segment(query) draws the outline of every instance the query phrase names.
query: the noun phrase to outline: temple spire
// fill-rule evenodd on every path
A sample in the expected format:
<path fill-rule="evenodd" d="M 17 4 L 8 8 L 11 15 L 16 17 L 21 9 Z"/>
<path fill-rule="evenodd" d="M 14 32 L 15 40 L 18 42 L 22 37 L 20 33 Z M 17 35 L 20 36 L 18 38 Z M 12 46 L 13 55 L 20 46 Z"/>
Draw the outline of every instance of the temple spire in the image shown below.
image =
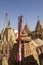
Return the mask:
<path fill-rule="evenodd" d="M 10 19 L 8 22 L 8 26 L 10 26 Z"/>
<path fill-rule="evenodd" d="M 38 17 L 38 21 L 37 22 L 35 31 L 41 31 L 42 30 L 42 26 L 39 19 L 39 15 Z"/>
<path fill-rule="evenodd" d="M 38 20 L 39 22 L 39 16 L 37 16 Z"/>
<path fill-rule="evenodd" d="M 26 25 L 28 25 L 27 21 L 26 20 Z"/>

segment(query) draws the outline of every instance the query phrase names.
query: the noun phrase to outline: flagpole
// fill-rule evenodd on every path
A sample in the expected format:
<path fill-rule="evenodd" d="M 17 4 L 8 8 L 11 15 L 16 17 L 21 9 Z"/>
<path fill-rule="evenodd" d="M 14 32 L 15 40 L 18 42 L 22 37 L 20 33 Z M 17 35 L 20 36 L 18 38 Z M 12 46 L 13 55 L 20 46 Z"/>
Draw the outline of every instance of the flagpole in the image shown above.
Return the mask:
<path fill-rule="evenodd" d="M 18 19 L 18 56 L 17 61 L 18 59 L 18 65 L 21 65 L 21 42 L 20 38 L 22 27 L 22 16 L 19 16 Z"/>

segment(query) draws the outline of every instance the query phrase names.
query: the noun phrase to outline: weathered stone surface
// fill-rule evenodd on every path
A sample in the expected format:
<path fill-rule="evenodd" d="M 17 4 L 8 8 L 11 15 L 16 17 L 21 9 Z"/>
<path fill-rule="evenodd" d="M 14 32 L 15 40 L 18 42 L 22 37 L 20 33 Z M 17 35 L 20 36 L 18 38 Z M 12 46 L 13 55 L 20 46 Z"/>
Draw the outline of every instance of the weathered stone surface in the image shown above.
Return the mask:
<path fill-rule="evenodd" d="M 3 56 L 2 61 L 2 65 L 8 65 L 8 61 L 5 56 L 4 58 Z"/>
<path fill-rule="evenodd" d="M 1 35 L 0 44 L 0 55 L 1 65 L 8 65 L 8 60 L 10 55 L 10 51 L 11 51 L 15 42 L 15 35 L 13 30 L 10 26 L 9 24 L 8 27 L 2 30 L 1 34 L 0 37 Z"/>
<path fill-rule="evenodd" d="M 43 39 L 43 29 L 42 29 L 42 26 L 41 26 L 40 21 L 38 21 L 36 27 L 35 31 L 32 31 L 31 33 L 27 25 L 27 23 L 23 30 L 21 34 L 21 39 L 20 40 L 21 40 L 21 50 L 22 51 L 21 54 L 22 54 L 22 61 L 21 62 L 22 62 L 22 65 L 26 65 L 26 64 L 31 65 L 32 63 L 33 65 L 41 65 L 39 64 L 39 58 L 38 57 L 39 54 L 43 53 L 43 46 L 42 46 L 43 44 L 42 45 L 40 44 L 37 46 L 38 43 L 37 44 L 33 40 L 36 40 L 37 38 Z M 7 28 L 5 28 L 5 30 L 3 29 L 2 32 L 0 34 L 2 36 L 0 38 L 2 39 L 0 40 L 0 60 L 3 62 L 0 62 L 0 64 L 2 63 L 2 65 L 8 65 L 9 64 L 9 65 L 16 65 L 17 62 L 17 56 L 18 56 L 18 41 L 17 42 L 15 42 L 16 39 L 15 39 L 15 35 L 13 29 L 10 27 L 10 25 L 8 24 L 8 27 Z M 31 38 L 33 38 L 31 39 Z M 32 40 L 32 39 L 34 39 Z M 39 52 L 37 53 L 37 52 Z M 29 34 L 29 35 L 28 35 Z M 3 60 L 4 59 L 4 60 Z M 42 62 L 42 61 L 41 62 Z"/>
<path fill-rule="evenodd" d="M 27 62 L 28 64 L 29 65 L 30 64 L 31 65 L 32 62 L 33 64 L 33 65 L 37 64 L 35 65 L 40 65 L 39 62 L 38 55 L 36 51 L 36 44 L 31 38 L 27 36 L 26 32 L 23 32 L 21 36 L 21 46 L 22 50 L 21 48 L 22 53 L 21 51 L 22 57 L 22 65 L 26 65 Z M 10 64 L 14 64 L 12 65 L 16 64 L 17 60 L 18 50 L 18 43 L 15 43 L 12 50 L 10 54 L 11 54 L 9 60 L 10 58 L 9 63 Z M 27 41 L 27 39 L 28 39 L 28 40 Z M 13 62 L 14 61 L 16 62 Z"/>

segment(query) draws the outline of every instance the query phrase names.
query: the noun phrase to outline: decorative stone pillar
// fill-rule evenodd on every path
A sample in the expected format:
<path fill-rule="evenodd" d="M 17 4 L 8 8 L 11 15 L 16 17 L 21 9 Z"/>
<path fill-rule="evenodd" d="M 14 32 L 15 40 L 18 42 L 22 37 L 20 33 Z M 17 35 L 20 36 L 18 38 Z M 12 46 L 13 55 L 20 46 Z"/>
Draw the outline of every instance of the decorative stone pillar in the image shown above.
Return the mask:
<path fill-rule="evenodd" d="M 8 65 L 8 61 L 5 56 L 2 58 L 2 65 Z"/>

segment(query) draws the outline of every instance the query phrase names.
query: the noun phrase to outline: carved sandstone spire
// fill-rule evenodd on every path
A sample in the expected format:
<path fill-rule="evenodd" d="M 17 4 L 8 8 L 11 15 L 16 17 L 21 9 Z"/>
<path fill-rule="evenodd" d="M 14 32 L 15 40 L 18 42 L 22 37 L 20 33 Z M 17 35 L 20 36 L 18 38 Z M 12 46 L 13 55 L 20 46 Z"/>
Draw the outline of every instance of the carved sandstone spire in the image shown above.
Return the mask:
<path fill-rule="evenodd" d="M 40 32 L 42 30 L 42 26 L 39 19 L 39 15 L 38 17 L 38 21 L 37 22 L 35 31 Z"/>
<path fill-rule="evenodd" d="M 27 21 L 26 24 L 23 30 L 25 30 L 27 34 L 30 33 L 30 30 L 28 26 L 28 25 Z"/>

